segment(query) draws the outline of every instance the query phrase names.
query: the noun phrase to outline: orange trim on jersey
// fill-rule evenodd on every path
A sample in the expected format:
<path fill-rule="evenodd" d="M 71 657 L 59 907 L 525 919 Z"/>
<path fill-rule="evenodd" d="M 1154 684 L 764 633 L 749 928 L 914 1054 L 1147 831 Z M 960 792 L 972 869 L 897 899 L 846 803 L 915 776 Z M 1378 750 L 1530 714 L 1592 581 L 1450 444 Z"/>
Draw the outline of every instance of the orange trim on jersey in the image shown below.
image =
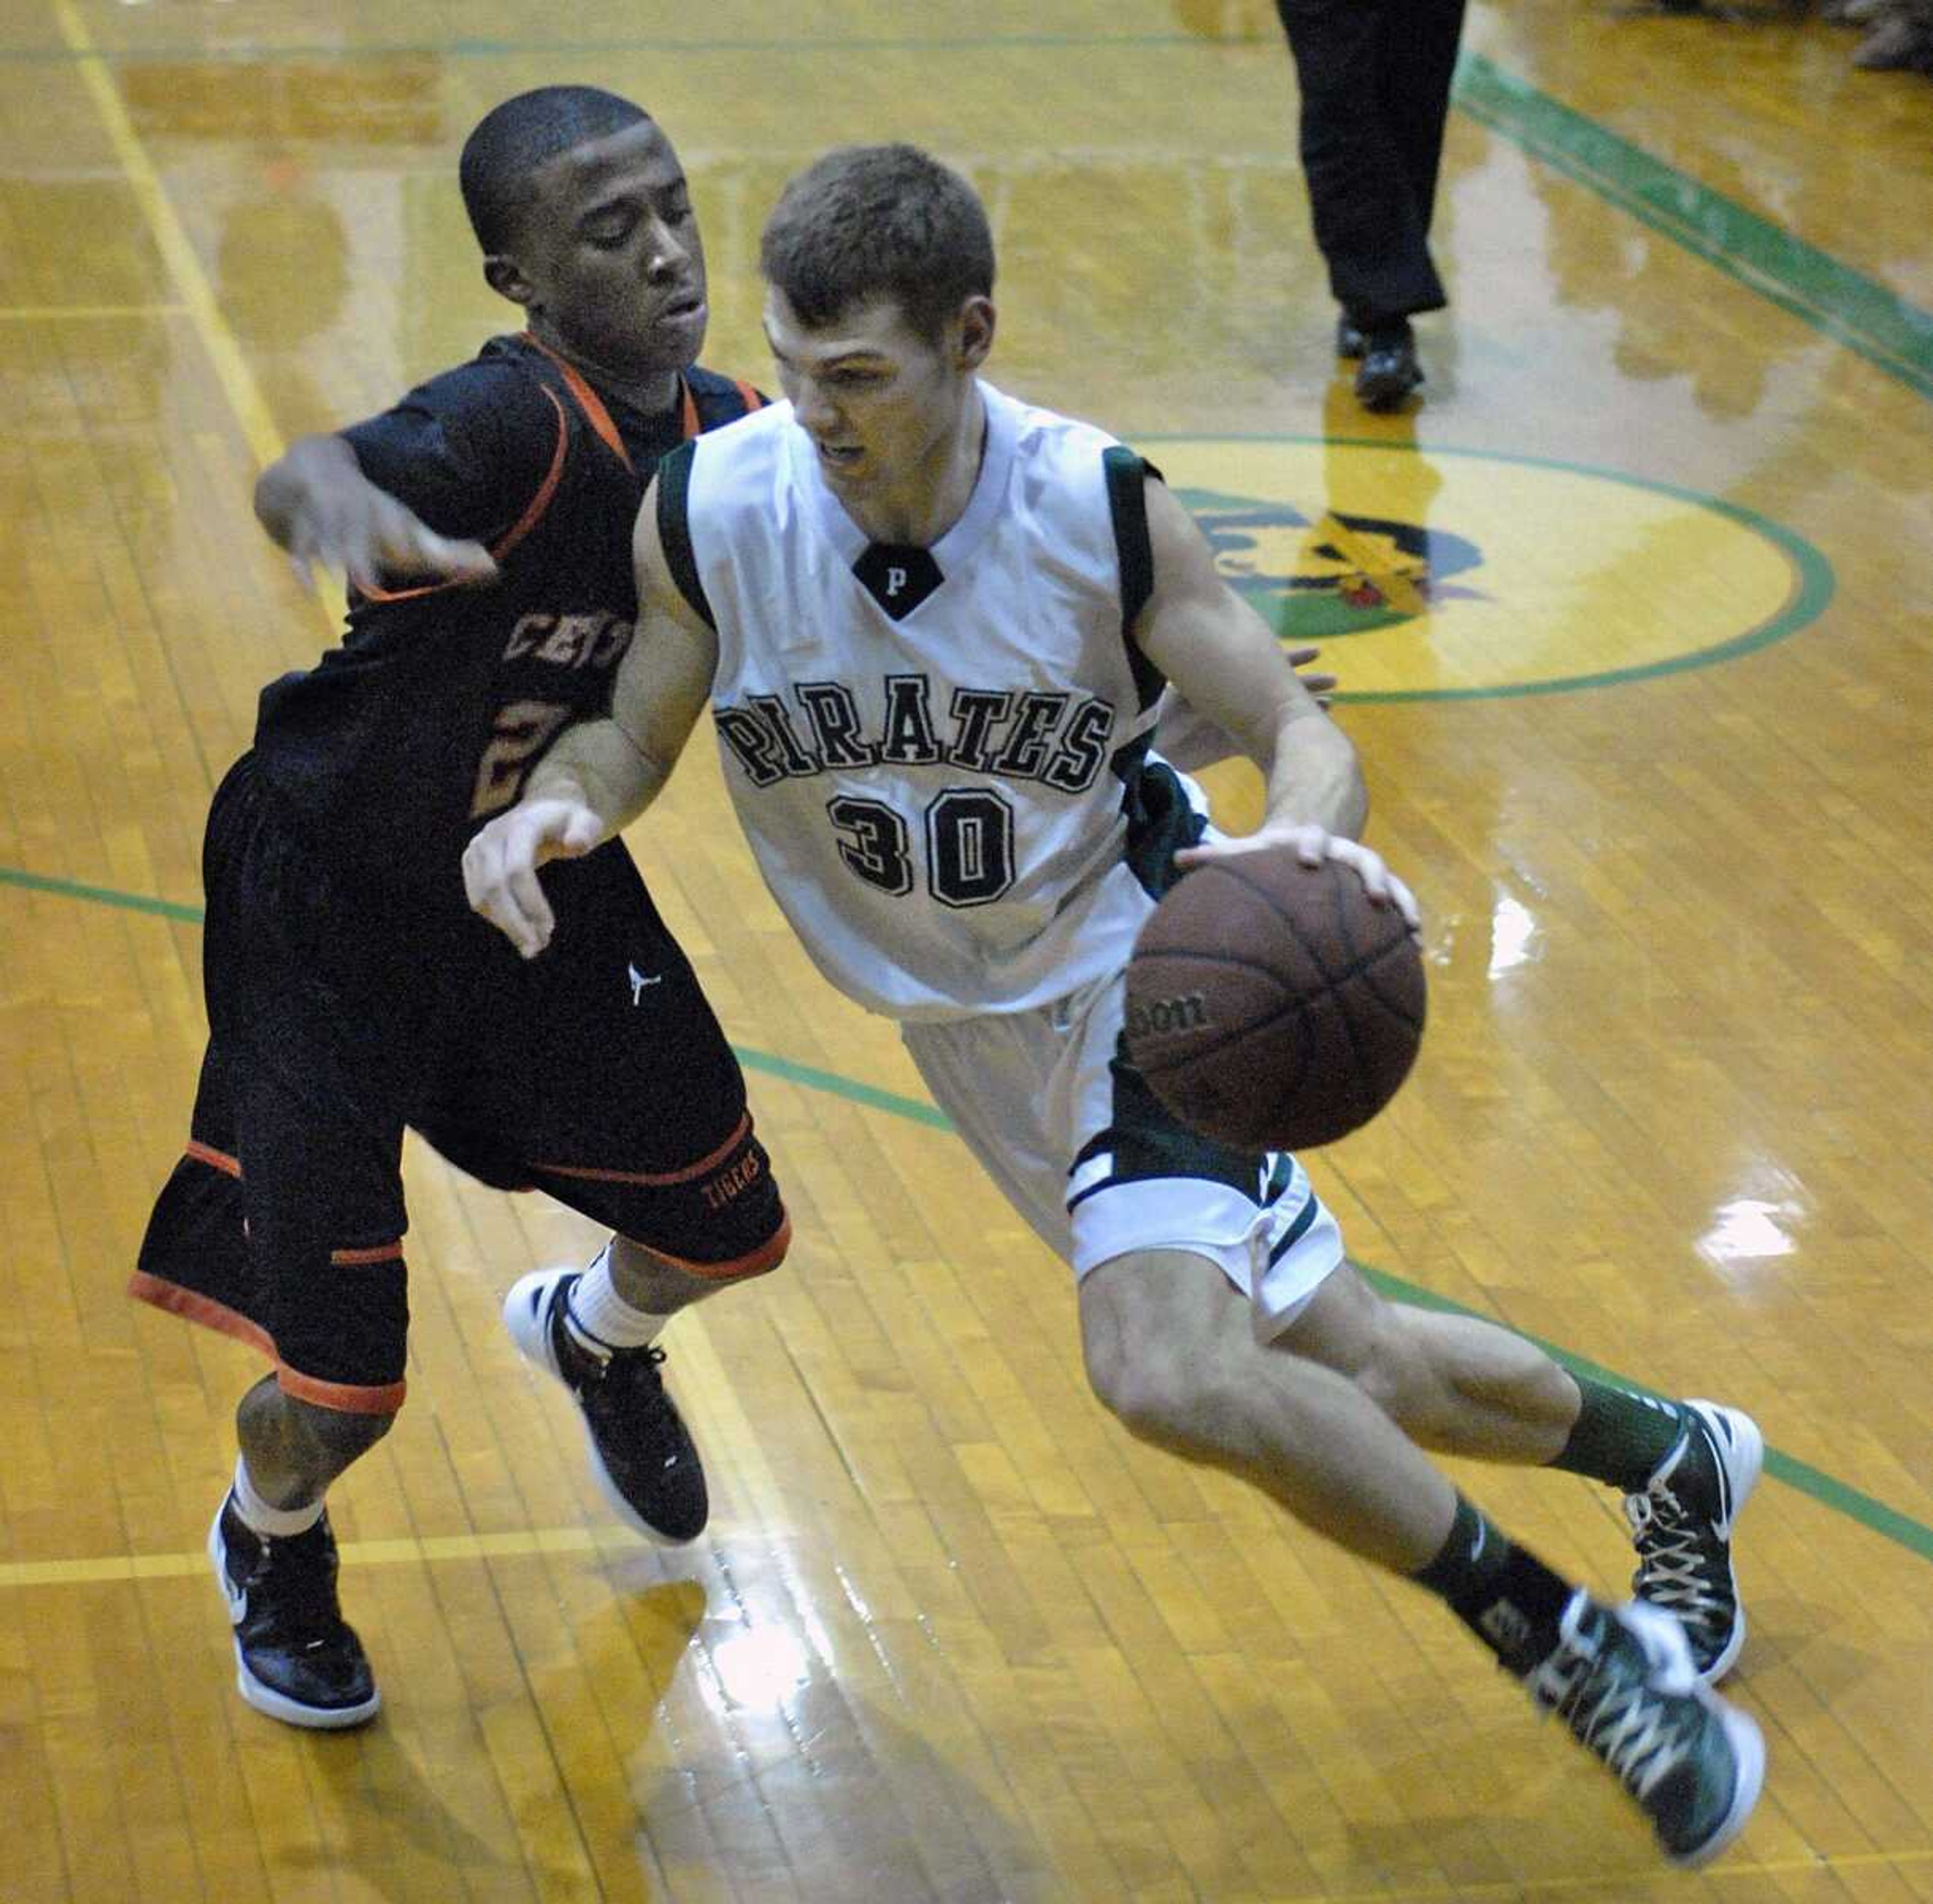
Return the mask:
<path fill-rule="evenodd" d="M 184 1155 L 187 1158 L 207 1165 L 239 1179 L 243 1175 L 238 1159 L 191 1138 L 186 1146 Z"/>
<path fill-rule="evenodd" d="M 787 1253 L 792 1236 L 789 1216 L 782 1215 L 780 1227 L 767 1242 L 742 1257 L 725 1262 L 702 1262 L 678 1257 L 650 1244 L 637 1245 L 656 1257 L 695 1277 L 708 1281 L 725 1282 L 746 1279 L 776 1269 Z"/>
<path fill-rule="evenodd" d="M 556 367 L 579 404 L 596 433 L 635 474 L 635 468 L 608 409 L 577 369 L 527 331 L 519 338 L 543 353 Z M 702 424 L 695 395 L 687 380 L 681 375 L 680 425 L 681 440 L 688 440 L 702 433 Z M 764 407 L 765 400 L 749 382 L 734 379 L 735 384 L 748 413 Z"/>
<path fill-rule="evenodd" d="M 501 561 L 537 526 L 552 501 L 564 470 L 568 445 L 568 427 L 561 405 L 551 391 L 543 392 L 552 402 L 558 416 L 558 435 L 551 465 L 543 482 L 521 518 L 490 551 L 494 559 Z"/>
<path fill-rule="evenodd" d="M 590 1167 L 533 1162 L 528 1167 L 535 1171 L 586 1181 L 655 1186 L 669 1185 L 689 1181 L 716 1168 L 740 1145 L 749 1132 L 751 1119 L 747 1112 L 726 1141 L 699 1162 L 675 1171 L 660 1174 L 630 1173 Z"/>
<path fill-rule="evenodd" d="M 360 1266 L 393 1260 L 400 1261 L 404 1254 L 401 1239 L 384 1245 L 370 1248 L 335 1250 L 331 1252 L 329 1260 L 332 1266 Z"/>
<path fill-rule="evenodd" d="M 492 559 L 500 563 L 537 526 L 554 498 L 565 467 L 570 431 L 563 406 L 553 392 L 545 387 L 543 392 L 557 414 L 558 435 L 551 465 L 541 485 L 518 522 L 489 550 Z M 395 592 L 372 587 L 358 590 L 365 599 L 381 605 L 423 597 L 461 585 L 455 581 L 445 581 Z"/>
<path fill-rule="evenodd" d="M 400 1408 L 406 1395 L 406 1382 L 371 1387 L 332 1383 L 300 1374 L 283 1362 L 272 1338 L 257 1323 L 222 1303 L 144 1272 L 137 1271 L 130 1277 L 127 1293 L 134 1299 L 242 1342 L 276 1365 L 278 1386 L 299 1398 L 341 1412 L 362 1414 L 391 1414 Z"/>
<path fill-rule="evenodd" d="M 576 368 L 545 345 L 532 334 L 526 331 L 520 338 L 545 355 L 560 372 L 596 434 L 633 474 L 636 471 L 621 434 L 603 402 Z"/>

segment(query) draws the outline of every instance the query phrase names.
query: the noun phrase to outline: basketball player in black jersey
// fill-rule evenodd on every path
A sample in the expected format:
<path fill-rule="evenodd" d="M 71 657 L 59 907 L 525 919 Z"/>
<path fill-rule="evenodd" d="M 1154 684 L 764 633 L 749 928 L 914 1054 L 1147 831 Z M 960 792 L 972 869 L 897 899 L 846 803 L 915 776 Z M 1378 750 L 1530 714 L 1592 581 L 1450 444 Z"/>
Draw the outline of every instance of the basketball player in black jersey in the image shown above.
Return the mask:
<path fill-rule="evenodd" d="M 541 1188 L 615 1233 L 589 1270 L 537 1272 L 511 1290 L 504 1314 L 522 1353 L 571 1387 L 585 1416 L 592 1468 L 616 1510 L 642 1533 L 674 1542 L 695 1538 L 708 1512 L 702 1466 L 659 1376 L 658 1330 L 682 1306 L 780 1261 L 789 1231 L 732 1053 L 621 842 L 572 863 L 563 957 L 532 968 L 467 905 L 458 861 L 470 833 L 511 803 L 555 734 L 603 707 L 636 616 L 631 530 L 657 461 L 683 440 L 758 407 L 756 392 L 693 367 L 707 323 L 704 259 L 684 177 L 663 132 L 636 105 L 592 89 L 527 92 L 487 115 L 464 148 L 461 183 L 491 286 L 523 309 L 528 326 L 341 434 L 302 440 L 260 480 L 257 515 L 296 562 L 339 567 L 351 584 L 347 633 L 315 668 L 276 680 L 262 693 L 254 743 L 216 791 L 205 840 L 206 1050 L 188 1148 L 157 1202 L 131 1288 L 136 1296 L 251 1342 L 275 1363 L 239 1407 L 239 1462 L 209 1542 L 235 1629 L 242 1695 L 256 1708 L 303 1727 L 356 1725 L 380 1703 L 367 1658 L 339 1611 L 325 1489 L 387 1431 L 404 1398 L 407 1320 L 401 1145 L 406 1126 L 486 1184 Z"/>

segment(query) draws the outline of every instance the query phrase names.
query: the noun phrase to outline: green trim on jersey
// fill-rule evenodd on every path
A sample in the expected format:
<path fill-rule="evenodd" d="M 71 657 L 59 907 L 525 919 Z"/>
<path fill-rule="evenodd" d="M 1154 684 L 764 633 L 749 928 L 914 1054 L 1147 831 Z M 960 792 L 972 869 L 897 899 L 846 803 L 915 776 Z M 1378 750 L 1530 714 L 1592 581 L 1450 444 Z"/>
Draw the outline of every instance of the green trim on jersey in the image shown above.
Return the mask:
<path fill-rule="evenodd" d="M 697 567 L 690 535 L 688 494 L 697 443 L 689 440 L 663 458 L 657 470 L 657 522 L 660 540 L 672 578 L 688 605 L 715 632 L 716 623 Z"/>
<path fill-rule="evenodd" d="M 1151 737 L 1145 734 L 1118 751 L 1110 765 L 1125 783 L 1122 809 L 1129 824 L 1123 858 L 1145 892 L 1159 899 L 1182 875 L 1173 861 L 1177 850 L 1198 843 L 1208 823 L 1192 806 L 1174 770 L 1164 761 L 1148 762 Z"/>
<path fill-rule="evenodd" d="M 1190 1131 L 1162 1105 L 1128 1056 L 1124 1032 L 1117 1037 L 1109 1068 L 1112 1084 L 1111 1123 L 1081 1149 L 1069 1169 L 1069 1178 L 1097 1155 L 1111 1155 L 1109 1174 L 1067 1199 L 1070 1212 L 1094 1194 L 1125 1183 L 1183 1178 L 1219 1182 L 1262 1207 L 1273 1203 L 1282 1193 L 1265 1181 L 1267 1165 L 1262 1153 L 1240 1151 Z M 1312 1218 L 1317 1203 L 1312 1194 L 1308 1203 Z"/>
<path fill-rule="evenodd" d="M 1142 712 L 1153 707 L 1166 684 L 1161 671 L 1140 650 L 1133 638 L 1133 626 L 1153 591 L 1153 566 L 1146 510 L 1145 479 L 1149 474 L 1159 475 L 1140 455 L 1117 444 L 1104 449 L 1102 458 L 1109 509 L 1120 566 L 1123 635 Z"/>

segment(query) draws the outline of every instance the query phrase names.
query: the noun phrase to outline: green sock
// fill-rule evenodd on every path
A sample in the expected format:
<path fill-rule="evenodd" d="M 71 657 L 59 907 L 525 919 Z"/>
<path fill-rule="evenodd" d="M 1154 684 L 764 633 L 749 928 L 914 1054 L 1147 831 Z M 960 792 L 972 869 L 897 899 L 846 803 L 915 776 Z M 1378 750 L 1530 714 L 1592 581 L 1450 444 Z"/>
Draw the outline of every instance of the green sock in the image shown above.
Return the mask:
<path fill-rule="evenodd" d="M 1679 1438 L 1685 1418 L 1680 1404 L 1616 1387 L 1580 1374 L 1574 1374 L 1582 1397 L 1580 1413 L 1565 1445 L 1549 1464 L 1609 1484 L 1626 1493 L 1640 1493 Z"/>
<path fill-rule="evenodd" d="M 1441 1552 L 1411 1578 L 1443 1599 L 1509 1672 L 1525 1677 L 1554 1650 L 1559 1642 L 1560 1623 L 1574 1590 L 1535 1556 L 1513 1542 L 1460 1494 L 1455 1519 Z"/>

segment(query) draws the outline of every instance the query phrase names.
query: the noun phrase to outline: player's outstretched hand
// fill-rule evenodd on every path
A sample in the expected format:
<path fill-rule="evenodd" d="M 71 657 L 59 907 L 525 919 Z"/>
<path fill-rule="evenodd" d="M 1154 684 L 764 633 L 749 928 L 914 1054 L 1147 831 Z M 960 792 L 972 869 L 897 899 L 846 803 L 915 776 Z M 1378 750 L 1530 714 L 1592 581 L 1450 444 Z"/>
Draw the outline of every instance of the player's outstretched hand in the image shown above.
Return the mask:
<path fill-rule="evenodd" d="M 606 834 L 602 821 L 589 806 L 576 799 L 552 797 L 522 803 L 489 822 L 473 836 L 464 852 L 462 862 L 466 893 L 470 906 L 503 932 L 525 960 L 534 958 L 548 946 L 555 929 L 555 917 L 537 875 L 537 868 L 553 858 L 582 857 L 601 842 Z"/>
<path fill-rule="evenodd" d="M 1420 913 L 1413 893 L 1373 850 L 1347 836 L 1330 833 L 1314 824 L 1265 827 L 1249 835 L 1213 842 L 1177 851 L 1174 863 L 1184 869 L 1218 858 L 1231 858 L 1279 847 L 1291 847 L 1304 864 L 1313 868 L 1330 859 L 1355 871 L 1372 904 L 1394 905 L 1412 935 L 1420 938 Z"/>
<path fill-rule="evenodd" d="M 497 563 L 480 542 L 446 539 L 431 529 L 402 503 L 374 485 L 358 479 L 317 488 L 290 528 L 287 545 L 291 565 L 306 584 L 317 563 L 339 572 L 365 593 L 399 581 L 417 584 L 478 583 L 495 578 Z"/>

